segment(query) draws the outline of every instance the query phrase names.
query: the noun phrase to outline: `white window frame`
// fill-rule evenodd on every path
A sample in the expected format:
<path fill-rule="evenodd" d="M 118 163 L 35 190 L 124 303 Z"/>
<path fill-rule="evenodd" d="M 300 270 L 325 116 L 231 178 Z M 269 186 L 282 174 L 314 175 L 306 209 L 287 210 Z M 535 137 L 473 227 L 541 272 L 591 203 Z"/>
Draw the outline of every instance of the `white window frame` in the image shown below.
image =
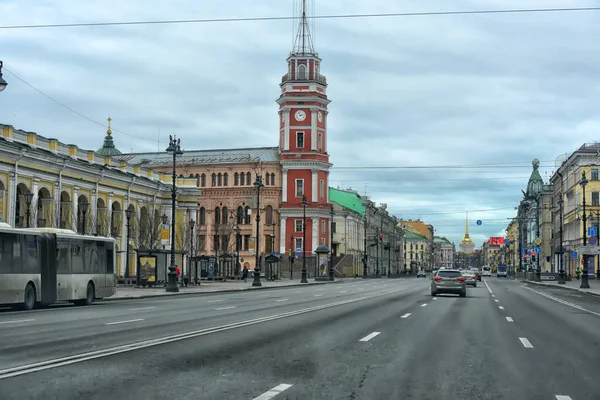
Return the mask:
<path fill-rule="evenodd" d="M 296 179 L 295 182 L 295 197 L 297 198 L 301 198 L 304 194 L 305 192 L 304 179 Z M 301 182 L 302 188 L 300 195 L 298 192 L 298 184 L 299 182 Z"/>
<path fill-rule="evenodd" d="M 303 244 L 302 242 L 303 238 L 299 237 L 297 237 L 296 236 L 294 245 L 295 243 L 294 253 L 295 253 L 297 248 L 300 248 L 302 252 L 303 250 Z M 300 244 L 300 246 L 297 245 Z"/>
<path fill-rule="evenodd" d="M 303 232 L 303 228 L 302 221 L 301 219 L 296 219 L 295 222 L 294 230 L 296 233 L 300 233 Z M 298 230 L 298 226 L 300 226 L 300 230 Z"/>
<path fill-rule="evenodd" d="M 306 136 L 304 131 L 297 131 L 296 134 L 296 147 L 299 148 L 305 148 L 306 142 Z M 302 146 L 299 145 L 299 140 L 300 134 L 302 137 Z"/>

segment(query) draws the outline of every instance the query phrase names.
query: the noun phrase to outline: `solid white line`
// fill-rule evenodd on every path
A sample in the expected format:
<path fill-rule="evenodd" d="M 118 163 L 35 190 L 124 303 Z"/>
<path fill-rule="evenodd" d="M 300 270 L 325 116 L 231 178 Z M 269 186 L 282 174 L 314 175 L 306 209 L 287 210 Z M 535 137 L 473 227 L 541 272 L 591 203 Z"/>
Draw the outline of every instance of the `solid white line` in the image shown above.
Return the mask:
<path fill-rule="evenodd" d="M 286 298 L 284 299 L 275 300 L 278 302 L 282 302 L 290 300 Z"/>
<path fill-rule="evenodd" d="M 495 298 L 495 295 L 492 294 L 492 297 Z"/>
<path fill-rule="evenodd" d="M 322 294 L 318 294 L 314 295 L 314 297 L 319 297 L 324 295 Z"/>
<path fill-rule="evenodd" d="M 236 306 L 229 306 L 225 307 L 217 308 L 214 310 L 224 310 L 236 308 Z"/>
<path fill-rule="evenodd" d="M 527 338 L 522 338 L 520 337 L 519 339 L 524 347 L 527 348 L 533 348 L 533 346 Z"/>
<path fill-rule="evenodd" d="M 556 400 L 571 400 L 573 399 L 569 396 L 565 395 L 555 395 Z"/>
<path fill-rule="evenodd" d="M 489 286 L 487 282 L 487 281 L 484 280 L 484 284 L 486 285 L 487 289 L 491 295 L 492 293 L 493 295 L 493 292 Z"/>
<path fill-rule="evenodd" d="M 495 302 L 499 302 L 499 300 L 495 299 Z"/>
<path fill-rule="evenodd" d="M 512 317 L 508 317 L 507 315 L 506 320 L 509 322 L 514 322 L 514 321 Z"/>
<path fill-rule="evenodd" d="M 407 313 L 402 316 L 400 317 L 403 318 L 408 318 L 411 314 L 412 313 Z"/>
<path fill-rule="evenodd" d="M 359 341 L 363 342 L 367 342 L 373 338 L 379 335 L 381 333 L 379 332 L 374 332 L 370 334 L 359 340 Z"/>
<path fill-rule="evenodd" d="M 16 320 L 6 321 L 0 322 L 0 324 L 6 324 L 21 323 L 35 321 L 35 319 L 24 319 L 22 320 Z"/>
<path fill-rule="evenodd" d="M 208 303 L 212 303 L 223 302 L 226 300 L 209 300 Z"/>
<path fill-rule="evenodd" d="M 293 386 L 294 385 L 288 384 L 281 384 L 253 399 L 254 400 L 268 400 L 272 399 L 278 395 L 279 394 Z"/>
<path fill-rule="evenodd" d="M 504 310 L 504 307 L 503 306 L 499 306 L 499 309 Z"/>
<path fill-rule="evenodd" d="M 143 321 L 145 319 L 132 319 L 134 320 L 119 321 L 107 323 L 104 325 L 112 325 L 128 323 L 135 322 Z"/>
<path fill-rule="evenodd" d="M 137 311 L 153 309 L 157 308 L 153 306 L 151 307 L 147 307 L 137 308 L 129 309 L 129 311 Z"/>
<path fill-rule="evenodd" d="M 558 298 L 542 292 L 537 291 L 533 289 L 527 287 L 523 287 L 526 289 L 536 293 L 552 300 L 557 302 L 568 306 L 579 310 L 584 311 L 597 316 L 600 316 L 600 313 L 595 312 L 584 308 L 578 305 Z"/>
<path fill-rule="evenodd" d="M 52 359 L 0 370 L 0 380 L 64 366 L 87 361 L 161 345 L 230 330 L 295 316 L 317 311 L 381 297 L 387 294 L 378 293 L 370 295 L 311 307 L 248 320 L 239 321 L 234 323 L 181 333 L 123 345 Z M 399 290 L 393 293 L 402 291 Z"/>
<path fill-rule="evenodd" d="M 423 303 L 425 304 L 421 304 L 421 307 L 423 307 L 427 306 L 427 303 Z"/>

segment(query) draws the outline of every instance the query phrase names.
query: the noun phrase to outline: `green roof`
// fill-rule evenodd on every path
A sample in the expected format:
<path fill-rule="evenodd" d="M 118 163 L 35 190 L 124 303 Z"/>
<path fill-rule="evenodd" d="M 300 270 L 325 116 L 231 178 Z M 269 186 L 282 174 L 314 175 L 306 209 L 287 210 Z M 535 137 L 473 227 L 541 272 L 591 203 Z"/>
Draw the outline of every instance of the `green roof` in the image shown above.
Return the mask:
<path fill-rule="evenodd" d="M 356 192 L 337 189 L 329 187 L 329 200 L 341 206 L 360 214 L 364 216 L 365 214 L 365 207 L 361 198 Z"/>
<path fill-rule="evenodd" d="M 433 243 L 436 244 L 440 244 L 444 243 L 451 244 L 451 243 L 446 237 L 434 236 L 433 239 Z"/>
<path fill-rule="evenodd" d="M 404 232 L 404 236 L 405 240 L 428 240 L 427 237 L 414 232 L 408 229 L 405 229 Z"/>

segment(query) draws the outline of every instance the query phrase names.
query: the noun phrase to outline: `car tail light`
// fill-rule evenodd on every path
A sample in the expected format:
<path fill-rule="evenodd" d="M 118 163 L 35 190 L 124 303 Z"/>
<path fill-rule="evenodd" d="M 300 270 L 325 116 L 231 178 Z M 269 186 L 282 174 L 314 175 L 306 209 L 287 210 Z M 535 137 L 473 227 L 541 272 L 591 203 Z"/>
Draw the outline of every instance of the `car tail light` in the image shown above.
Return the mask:
<path fill-rule="evenodd" d="M 438 276 L 437 276 L 433 279 L 436 281 L 440 281 L 444 278 L 442 278 Z"/>
<path fill-rule="evenodd" d="M 465 280 L 465 278 L 463 277 L 458 277 L 457 279 L 462 282 L 466 281 Z"/>

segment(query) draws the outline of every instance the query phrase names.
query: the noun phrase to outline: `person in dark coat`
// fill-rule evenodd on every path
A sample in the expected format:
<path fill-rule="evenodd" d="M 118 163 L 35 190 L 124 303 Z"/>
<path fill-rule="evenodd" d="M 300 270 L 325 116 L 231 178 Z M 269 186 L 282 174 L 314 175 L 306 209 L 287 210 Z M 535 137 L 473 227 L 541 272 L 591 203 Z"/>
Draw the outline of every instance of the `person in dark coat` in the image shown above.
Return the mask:
<path fill-rule="evenodd" d="M 243 278 L 244 282 L 246 282 L 248 277 L 248 270 L 247 266 L 244 266 L 242 273 L 242 280 Z"/>

